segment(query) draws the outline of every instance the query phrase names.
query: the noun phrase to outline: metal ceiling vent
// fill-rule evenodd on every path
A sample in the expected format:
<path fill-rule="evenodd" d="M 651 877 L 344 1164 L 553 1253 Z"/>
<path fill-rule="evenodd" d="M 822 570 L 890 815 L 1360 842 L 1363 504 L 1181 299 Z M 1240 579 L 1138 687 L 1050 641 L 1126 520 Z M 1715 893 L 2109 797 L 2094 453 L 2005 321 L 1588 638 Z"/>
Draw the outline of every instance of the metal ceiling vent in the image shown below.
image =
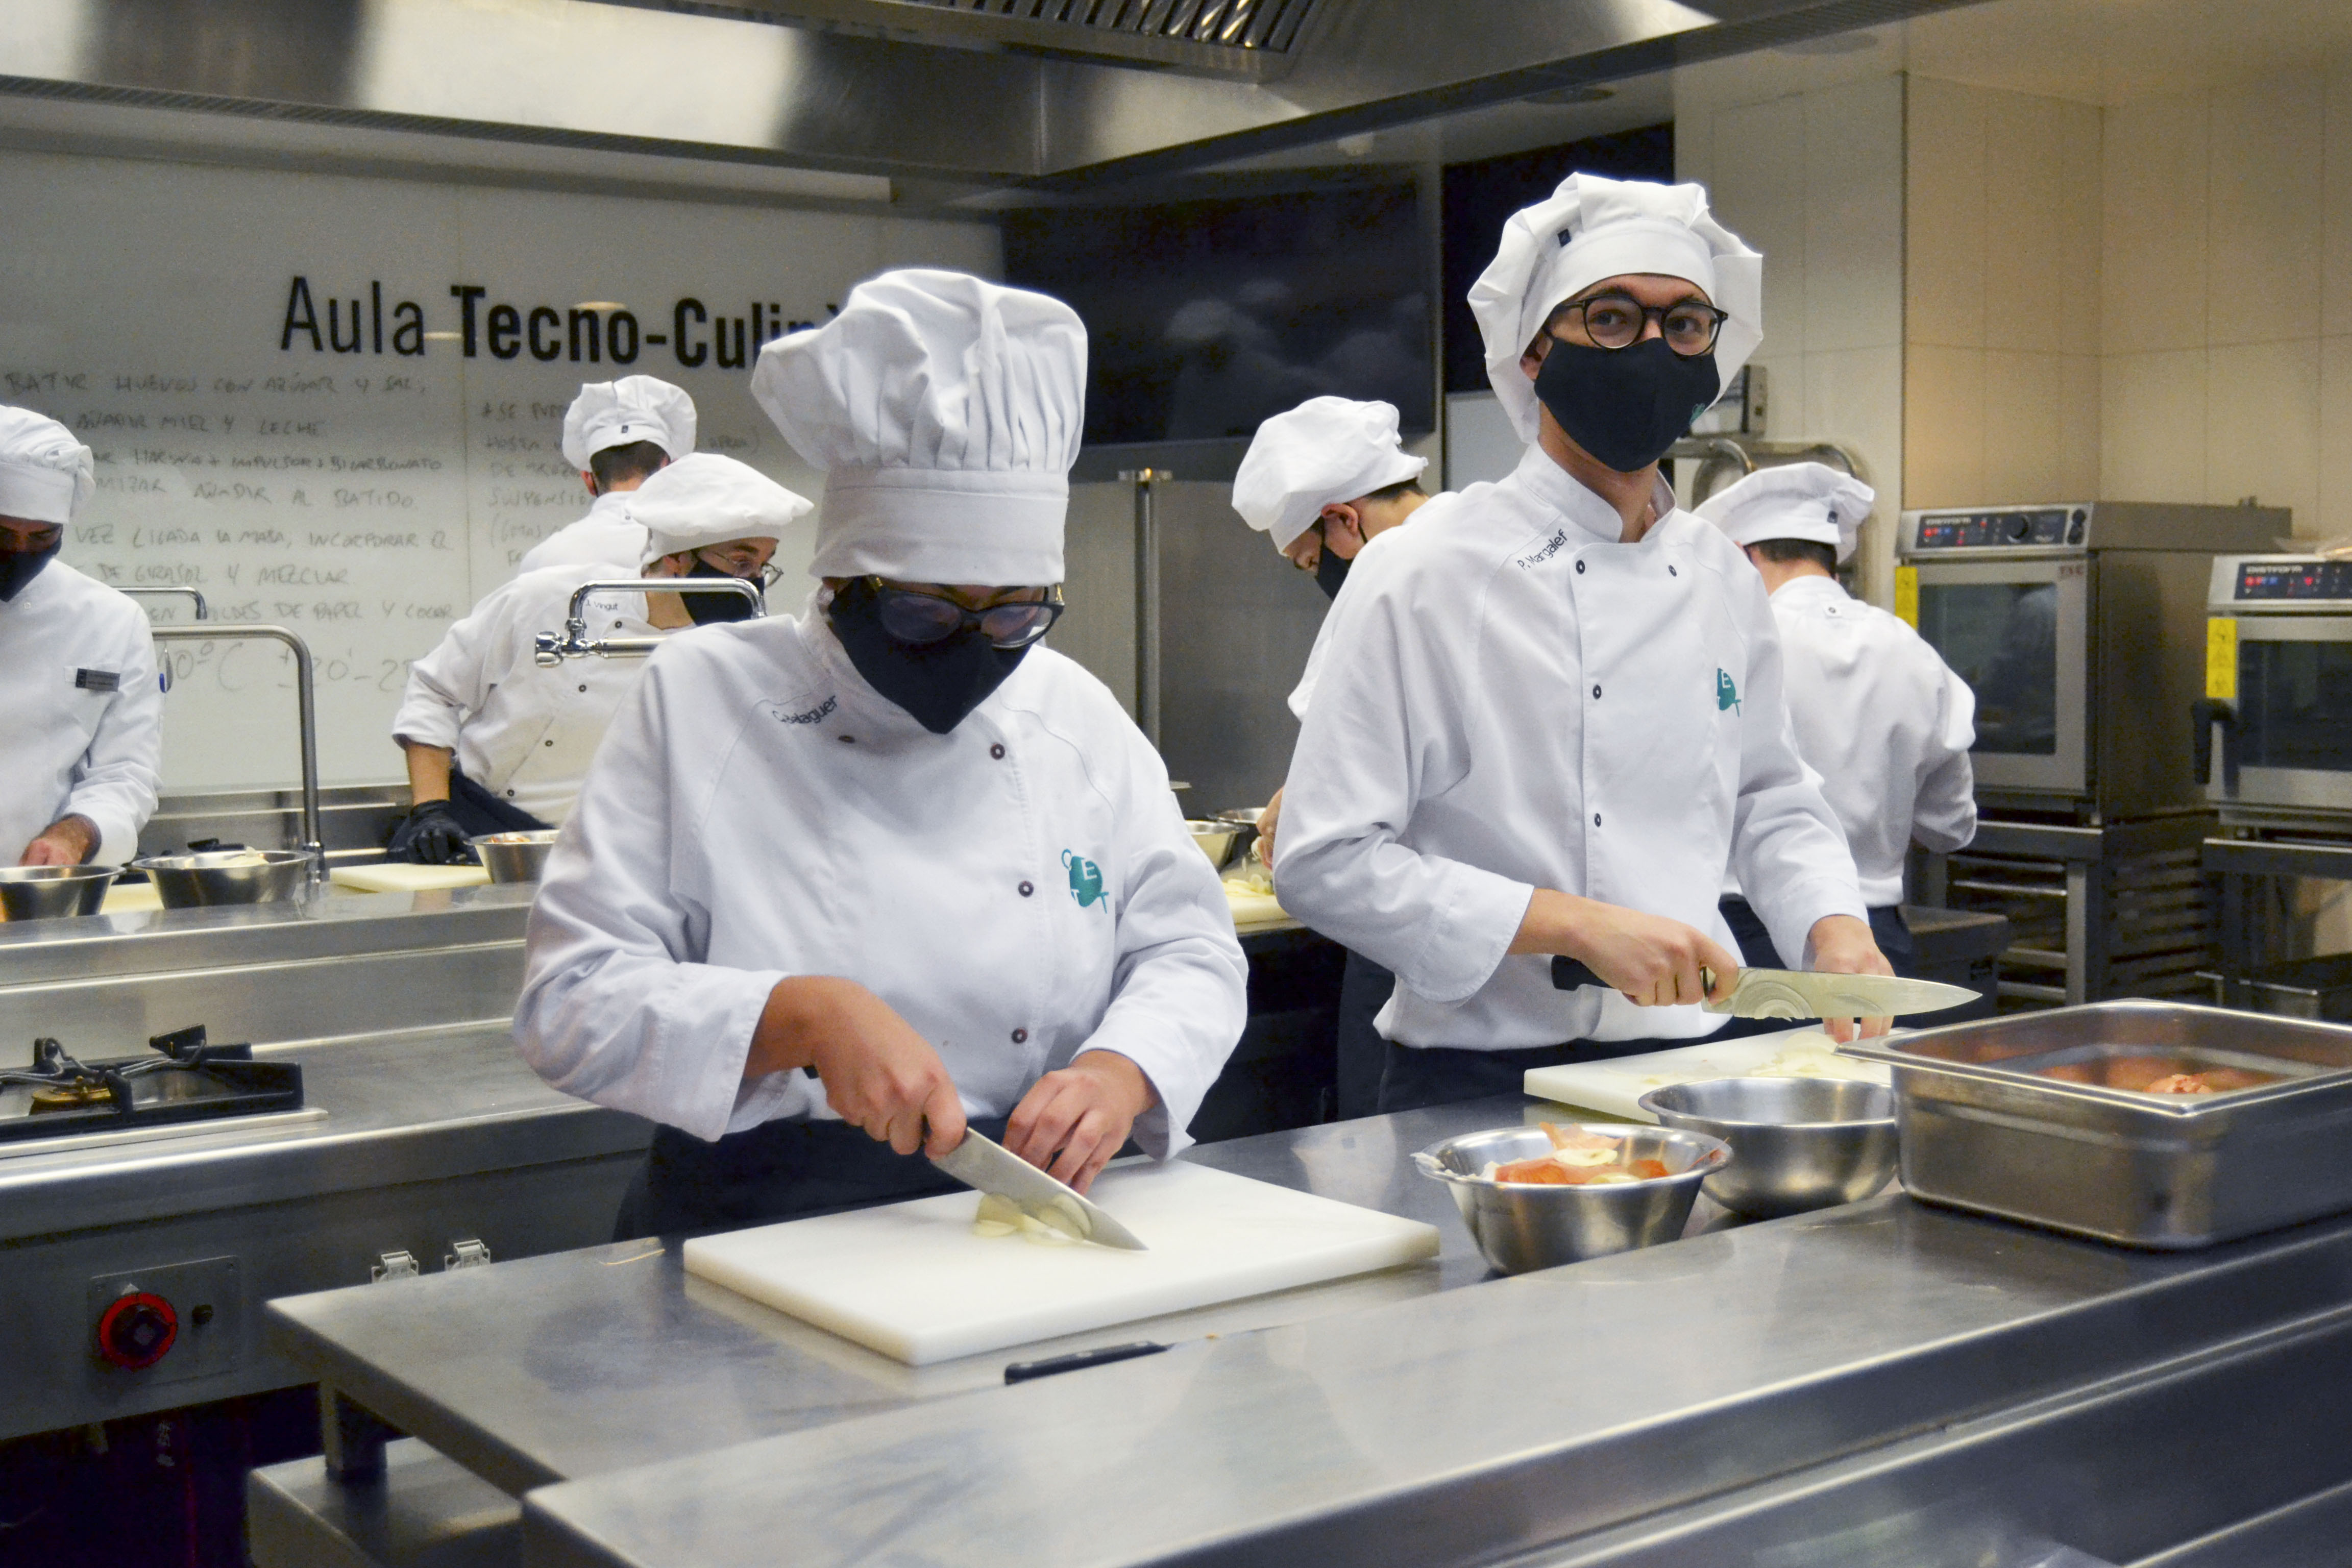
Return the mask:
<path fill-rule="evenodd" d="M 1008 46 L 1131 66 L 1157 66 L 1215 75 L 1265 79 L 1283 74 L 1307 19 L 1325 0 L 775 0 L 753 9 L 789 13 L 877 28 L 898 37 Z"/>

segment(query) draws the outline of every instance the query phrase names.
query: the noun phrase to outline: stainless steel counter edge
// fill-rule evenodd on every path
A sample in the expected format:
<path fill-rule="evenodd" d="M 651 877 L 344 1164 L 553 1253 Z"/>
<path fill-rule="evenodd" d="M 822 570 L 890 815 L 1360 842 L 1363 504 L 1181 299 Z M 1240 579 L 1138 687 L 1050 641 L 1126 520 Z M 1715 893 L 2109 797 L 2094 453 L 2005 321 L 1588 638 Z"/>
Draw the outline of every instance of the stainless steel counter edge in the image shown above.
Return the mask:
<path fill-rule="evenodd" d="M 272 1053 L 304 1066 L 308 1103 L 326 1109 L 325 1119 L 265 1133 L 234 1127 L 150 1142 L 64 1153 L 0 1155 L 0 1243 L 316 1195 L 625 1152 L 645 1146 L 650 1126 L 640 1119 L 574 1099 L 546 1085 L 517 1057 L 504 1026 L 366 1043 L 345 1043 Z"/>
<path fill-rule="evenodd" d="M 540 1490 L 526 1499 L 528 1563 L 713 1568 L 769 1562 L 782 1539 L 802 1568 L 877 1561 L 984 1565 L 1395 1562 L 1471 1563 L 1572 1536 L 2337 1307 L 2352 1296 L 2352 1222 L 2336 1221 L 2185 1258 L 2123 1254 L 1892 1198 L 1175 1352 L 1059 1379 L 956 1397 Z"/>

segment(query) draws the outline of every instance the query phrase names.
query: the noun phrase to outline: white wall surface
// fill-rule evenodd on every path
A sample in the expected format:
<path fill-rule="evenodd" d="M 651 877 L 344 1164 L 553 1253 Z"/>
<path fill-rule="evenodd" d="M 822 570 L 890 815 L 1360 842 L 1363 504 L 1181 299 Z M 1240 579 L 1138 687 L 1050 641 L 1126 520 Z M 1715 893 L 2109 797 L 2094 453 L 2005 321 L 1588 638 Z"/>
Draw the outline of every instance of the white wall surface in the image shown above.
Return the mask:
<path fill-rule="evenodd" d="M 856 281 L 888 266 L 923 263 L 995 273 L 994 229 L 969 224 L 0 151 L 0 210 L 9 214 L 0 257 L 0 399 L 64 419 L 96 452 L 100 491 L 71 531 L 64 558 L 119 586 L 189 583 L 206 594 L 215 618 L 280 622 L 309 638 L 319 663 L 321 770 L 331 783 L 400 776 L 388 726 L 406 670 L 533 542 L 581 513 L 588 498 L 558 448 L 560 416 L 582 382 L 641 372 L 677 382 L 698 401 L 703 448 L 740 458 L 815 500 L 822 486 L 750 399 L 747 369 L 681 365 L 675 345 L 642 342 L 634 363 L 575 362 L 562 330 L 502 361 L 488 351 L 487 310 L 494 301 L 566 313 L 585 301 L 620 302 L 638 317 L 641 337 L 673 333 L 675 302 L 690 297 L 726 319 L 816 320 Z M 266 645 L 176 644 L 166 731 L 166 791 L 292 782 L 291 658 Z M 798 606 L 814 529 L 803 522 L 782 546 L 776 608 Z M 322 346 L 286 325 L 293 279 L 307 279 Z M 465 357 L 456 286 L 480 286 L 475 356 Z M 354 299 L 368 319 L 355 353 L 330 345 L 329 300 L 349 344 Z M 426 332 L 398 341 L 401 303 L 414 302 Z M 377 348 L 373 289 L 381 286 L 385 337 Z"/>

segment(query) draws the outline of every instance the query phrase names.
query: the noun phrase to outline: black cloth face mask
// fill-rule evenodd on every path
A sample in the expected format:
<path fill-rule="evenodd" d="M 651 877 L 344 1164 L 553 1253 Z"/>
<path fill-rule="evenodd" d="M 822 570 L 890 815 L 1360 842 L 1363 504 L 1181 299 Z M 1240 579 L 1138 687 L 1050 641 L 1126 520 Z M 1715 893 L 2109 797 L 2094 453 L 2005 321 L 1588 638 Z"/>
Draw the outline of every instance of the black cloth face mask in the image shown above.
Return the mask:
<path fill-rule="evenodd" d="M 756 606 L 751 599 L 730 591 L 723 593 L 683 593 L 679 595 L 691 620 L 698 626 L 734 622 L 750 618 L 755 614 Z M 686 575 L 690 577 L 733 578 L 733 574 L 721 570 L 697 557 Z"/>
<path fill-rule="evenodd" d="M 1029 648 L 999 649 L 975 626 L 929 644 L 910 645 L 890 635 L 880 624 L 877 601 L 869 584 L 861 579 L 836 592 L 828 613 L 830 623 L 856 669 L 879 694 L 908 713 L 932 734 L 948 734 L 1011 676 Z"/>
<path fill-rule="evenodd" d="M 1352 559 L 1339 557 L 1331 548 L 1327 535 L 1319 553 L 1318 563 L 1315 574 L 1318 586 L 1332 600 L 1336 600 L 1352 565 Z"/>
<path fill-rule="evenodd" d="M 0 551 L 0 603 L 11 602 L 46 566 L 60 552 L 62 537 L 44 549 Z"/>
<path fill-rule="evenodd" d="M 1553 340 L 1533 384 L 1537 395 L 1569 436 L 1588 453 L 1612 470 L 1633 474 L 1657 461 L 1720 394 L 1719 379 L 1713 353 L 1688 357 L 1676 354 L 1663 338 L 1648 338 L 1619 351 Z"/>

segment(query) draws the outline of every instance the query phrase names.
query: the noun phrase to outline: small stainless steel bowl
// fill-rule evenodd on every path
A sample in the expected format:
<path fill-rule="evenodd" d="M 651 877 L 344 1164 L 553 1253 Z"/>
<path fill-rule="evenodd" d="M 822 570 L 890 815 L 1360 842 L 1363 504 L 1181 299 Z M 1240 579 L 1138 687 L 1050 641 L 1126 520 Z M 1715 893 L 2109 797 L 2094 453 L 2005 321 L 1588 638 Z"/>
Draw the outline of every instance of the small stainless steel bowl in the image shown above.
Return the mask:
<path fill-rule="evenodd" d="M 0 868 L 0 922 L 98 914 L 118 872 L 111 867 L 19 866 Z"/>
<path fill-rule="evenodd" d="M 310 868 L 310 856 L 302 850 L 223 850 L 152 857 L 134 861 L 131 868 L 145 871 L 153 882 L 160 900 L 167 910 L 299 900 L 308 890 Z"/>
<path fill-rule="evenodd" d="M 1222 869 L 1229 860 L 1239 830 L 1230 824 L 1214 821 L 1194 819 L 1187 821 L 1186 825 L 1195 844 L 1208 858 L 1213 868 Z"/>
<path fill-rule="evenodd" d="M 1422 1172 L 1446 1184 L 1481 1254 L 1495 1269 L 1508 1275 L 1571 1263 L 1680 1238 L 1703 1181 L 1732 1161 L 1731 1150 L 1718 1138 L 1670 1128 L 1610 1123 L 1576 1125 L 1578 1130 L 1616 1140 L 1624 1160 L 1656 1159 L 1667 1168 L 1667 1176 L 1619 1184 L 1582 1186 L 1499 1184 L 1480 1175 L 1489 1163 L 1506 1163 L 1548 1153 L 1553 1145 L 1541 1127 L 1510 1127 L 1456 1136 L 1413 1155 Z"/>
<path fill-rule="evenodd" d="M 1895 1171 L 1899 1148 L 1892 1089 L 1855 1079 L 1737 1077 L 1660 1088 L 1643 1096 L 1637 1103 L 1665 1126 L 1696 1131 L 1726 1141 L 1735 1154 L 1734 1164 L 1706 1180 L 1707 1194 L 1723 1206 L 1749 1218 L 1770 1218 L 1862 1200 L 1884 1187 Z"/>
<path fill-rule="evenodd" d="M 558 836 L 558 829 L 542 829 L 474 837 L 470 841 L 492 883 L 515 883 L 539 881 Z"/>
<path fill-rule="evenodd" d="M 1232 826 L 1235 831 L 1235 840 L 1226 858 L 1226 865 L 1244 858 L 1255 849 L 1259 838 L 1259 826 L 1264 815 L 1264 807 L 1253 807 L 1217 813 L 1213 820 L 1219 825 Z"/>

